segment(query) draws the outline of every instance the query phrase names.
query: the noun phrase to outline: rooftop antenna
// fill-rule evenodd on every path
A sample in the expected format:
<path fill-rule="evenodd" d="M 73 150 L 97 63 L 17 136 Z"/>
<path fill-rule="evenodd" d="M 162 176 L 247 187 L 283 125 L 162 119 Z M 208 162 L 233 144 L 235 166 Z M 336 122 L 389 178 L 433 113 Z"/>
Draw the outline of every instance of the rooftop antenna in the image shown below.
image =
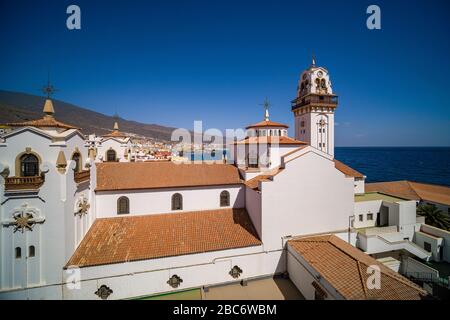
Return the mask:
<path fill-rule="evenodd" d="M 42 91 L 47 97 L 47 99 L 50 99 L 51 95 L 53 95 L 59 89 L 57 89 L 51 84 L 50 79 L 50 71 L 48 71 L 48 76 L 47 85 L 46 85 L 42 87 Z"/>
<path fill-rule="evenodd" d="M 269 110 L 268 110 L 271 105 L 267 97 L 266 97 L 263 104 L 259 104 L 262 105 L 264 107 L 265 111 L 265 121 L 269 121 Z"/>

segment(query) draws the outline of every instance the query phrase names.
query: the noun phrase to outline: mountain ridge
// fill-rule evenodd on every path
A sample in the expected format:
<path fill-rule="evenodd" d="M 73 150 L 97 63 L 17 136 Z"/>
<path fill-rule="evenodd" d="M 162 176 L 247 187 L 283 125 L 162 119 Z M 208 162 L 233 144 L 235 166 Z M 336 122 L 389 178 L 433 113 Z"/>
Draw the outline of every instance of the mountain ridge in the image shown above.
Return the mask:
<path fill-rule="evenodd" d="M 59 100 L 52 99 L 55 110 L 55 116 L 59 121 L 79 127 L 85 135 L 92 134 L 103 135 L 111 132 L 114 124 L 115 118 L 92 110 Z M 42 109 L 46 98 L 26 93 L 3 90 L 0 90 L 0 124 L 26 121 L 42 118 Z M 118 118 L 120 131 L 158 140 L 170 141 L 172 132 L 175 128 L 154 124 L 147 124 L 132 120 L 127 120 L 122 118 Z"/>

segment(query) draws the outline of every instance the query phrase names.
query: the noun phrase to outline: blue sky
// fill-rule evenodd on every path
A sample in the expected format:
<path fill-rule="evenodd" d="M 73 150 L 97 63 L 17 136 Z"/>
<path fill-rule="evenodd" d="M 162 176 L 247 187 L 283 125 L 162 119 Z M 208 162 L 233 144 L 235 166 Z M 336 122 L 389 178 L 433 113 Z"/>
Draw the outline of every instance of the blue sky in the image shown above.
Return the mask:
<path fill-rule="evenodd" d="M 294 98 L 299 75 L 310 63 L 312 50 L 316 54 L 317 63 L 330 71 L 335 92 L 341 97 L 336 114 L 336 146 L 450 146 L 450 101 L 447 88 L 450 71 L 450 1 L 419 1 L 233 1 L 189 1 L 98 1 L 32 1 L 2 0 L 0 4 L 0 89 L 40 94 L 39 89 L 46 80 L 48 68 L 55 86 L 60 89 L 55 98 L 108 114 L 113 114 L 116 109 L 122 118 L 177 127 L 192 128 L 194 120 L 204 120 L 204 128 L 239 128 L 263 119 L 263 110 L 260 105 L 267 96 L 272 103 L 271 119 L 288 124 L 293 132 L 293 116 L 290 110 L 290 101 Z M 75 3 L 81 7 L 81 30 L 69 31 L 66 27 L 66 7 Z M 366 9 L 372 3 L 381 7 L 381 30 L 367 30 L 366 25 Z"/>

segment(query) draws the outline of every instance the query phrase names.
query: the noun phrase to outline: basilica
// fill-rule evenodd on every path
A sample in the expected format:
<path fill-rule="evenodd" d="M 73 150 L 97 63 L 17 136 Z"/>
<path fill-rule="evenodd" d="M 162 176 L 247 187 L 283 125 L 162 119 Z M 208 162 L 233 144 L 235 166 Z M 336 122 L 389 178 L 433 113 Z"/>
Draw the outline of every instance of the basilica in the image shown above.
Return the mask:
<path fill-rule="evenodd" d="M 57 113 L 50 98 L 45 101 L 42 118 L 25 122 L 7 124 L 12 130 L 0 138 L 0 299 L 125 299 L 175 292 L 279 275 L 287 276 L 306 299 L 381 299 L 425 299 L 430 293 L 407 278 L 410 271 L 426 269 L 425 261 L 450 261 L 449 232 L 427 225 L 416 216 L 416 205 L 423 199 L 413 199 L 384 190 L 366 191 L 365 175 L 334 158 L 334 115 L 338 105 L 338 97 L 334 92 L 328 70 L 313 62 L 301 73 L 295 98 L 291 105 L 295 126 L 295 137 L 288 137 L 288 126 L 271 120 L 267 109 L 262 121 L 247 126 L 246 137 L 229 145 L 231 160 L 220 162 L 132 162 L 134 150 L 130 138 L 120 131 L 117 122 L 112 133 L 91 144 L 77 127 L 57 121 Z M 447 189 L 426 194 L 443 195 L 435 201 L 441 205 L 450 206 Z M 377 277 L 382 286 L 370 286 L 372 277 Z"/>

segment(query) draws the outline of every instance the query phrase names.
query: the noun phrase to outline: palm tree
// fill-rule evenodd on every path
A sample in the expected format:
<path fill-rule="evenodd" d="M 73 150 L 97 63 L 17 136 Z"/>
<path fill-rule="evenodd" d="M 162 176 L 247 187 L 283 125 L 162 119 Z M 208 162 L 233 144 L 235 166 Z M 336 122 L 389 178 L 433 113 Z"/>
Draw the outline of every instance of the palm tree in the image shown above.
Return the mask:
<path fill-rule="evenodd" d="M 417 209 L 417 211 L 418 215 L 426 217 L 425 218 L 425 223 L 444 230 L 450 230 L 450 217 L 434 205 L 431 205 L 427 204 L 425 205 L 419 205 Z"/>

